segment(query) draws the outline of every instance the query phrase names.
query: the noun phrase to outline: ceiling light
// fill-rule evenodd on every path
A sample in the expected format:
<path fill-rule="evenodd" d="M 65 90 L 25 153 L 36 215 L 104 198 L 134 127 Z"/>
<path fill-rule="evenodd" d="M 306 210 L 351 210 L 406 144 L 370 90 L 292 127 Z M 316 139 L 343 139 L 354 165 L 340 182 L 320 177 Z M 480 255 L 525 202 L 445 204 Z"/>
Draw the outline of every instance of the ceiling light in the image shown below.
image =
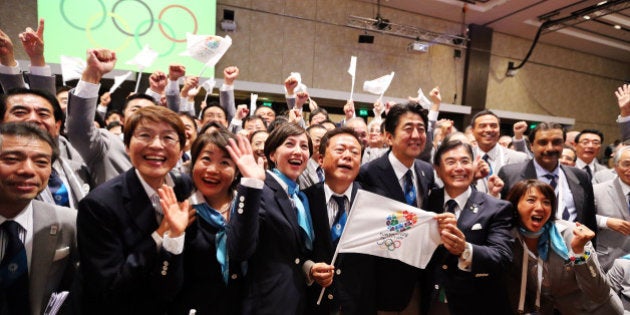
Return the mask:
<path fill-rule="evenodd" d="M 586 20 L 590 20 L 591 19 L 590 16 L 586 15 L 582 17 Z"/>
<path fill-rule="evenodd" d="M 609 1 L 602 1 L 598 3 L 597 2 L 597 6 L 603 5 L 607 3 Z"/>
<path fill-rule="evenodd" d="M 621 28 L 621 26 L 619 25 L 614 25 L 614 28 L 618 30 L 622 29 Z"/>

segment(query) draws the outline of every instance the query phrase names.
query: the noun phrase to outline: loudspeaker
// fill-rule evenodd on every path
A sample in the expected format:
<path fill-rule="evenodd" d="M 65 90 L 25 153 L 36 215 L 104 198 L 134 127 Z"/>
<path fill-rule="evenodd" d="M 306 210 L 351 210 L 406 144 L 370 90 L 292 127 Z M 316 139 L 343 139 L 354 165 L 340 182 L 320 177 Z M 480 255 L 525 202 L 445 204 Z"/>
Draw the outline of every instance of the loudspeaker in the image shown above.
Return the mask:
<path fill-rule="evenodd" d="M 236 13 L 232 10 L 230 10 L 224 9 L 223 14 L 223 20 L 229 20 L 234 21 L 234 15 Z"/>
<path fill-rule="evenodd" d="M 358 43 L 363 43 L 372 44 L 374 41 L 374 36 L 366 34 L 362 34 L 364 35 L 359 35 Z"/>

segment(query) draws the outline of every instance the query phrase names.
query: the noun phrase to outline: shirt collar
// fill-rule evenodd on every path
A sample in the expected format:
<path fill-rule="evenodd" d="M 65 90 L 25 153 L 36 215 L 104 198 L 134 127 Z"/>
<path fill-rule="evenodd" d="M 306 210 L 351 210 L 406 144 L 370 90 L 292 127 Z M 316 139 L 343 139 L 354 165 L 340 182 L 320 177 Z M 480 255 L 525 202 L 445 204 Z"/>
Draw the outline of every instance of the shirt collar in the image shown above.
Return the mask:
<path fill-rule="evenodd" d="M 149 199 L 153 196 L 158 194 L 157 193 L 142 177 L 137 169 L 135 169 L 136 174 Z M 174 187 L 174 183 L 170 175 L 168 173 L 166 177 L 165 175 L 165 184 L 170 187 Z"/>
<path fill-rule="evenodd" d="M 0 215 L 0 224 L 2 224 L 6 221 L 8 220 L 12 220 L 19 224 L 26 232 L 28 229 L 29 223 L 32 219 L 33 209 L 33 204 L 32 200 L 30 201 L 24 209 L 17 214 L 14 218 L 5 218 L 4 216 Z"/>
<path fill-rule="evenodd" d="M 326 203 L 327 205 L 330 201 L 331 197 L 334 195 L 339 195 L 335 193 L 334 193 L 327 184 L 324 184 L 324 190 Z M 353 187 L 353 183 L 351 183 L 348 188 L 344 191 L 343 196 L 347 197 L 348 201 L 351 201 L 352 191 Z"/>
<path fill-rule="evenodd" d="M 580 169 L 582 169 L 586 166 L 588 165 L 592 172 L 595 170 L 594 167 L 597 160 L 595 157 L 590 163 L 587 164 L 579 158 L 577 158 L 576 163 L 576 167 Z"/>
<path fill-rule="evenodd" d="M 499 153 L 499 145 L 497 144 L 495 144 L 495 146 L 487 152 L 485 152 L 478 147 L 477 148 L 478 152 L 480 157 L 483 157 L 485 153 L 486 154 L 488 155 L 489 159 L 494 161 Z"/>
<path fill-rule="evenodd" d="M 620 183 L 622 190 L 623 194 L 627 197 L 630 192 L 630 186 L 622 181 L 621 180 L 618 176 L 615 180 L 616 180 Z"/>
<path fill-rule="evenodd" d="M 445 206 L 447 201 L 452 199 L 456 201 L 459 209 L 463 210 L 469 198 L 472 193 L 472 189 L 468 186 L 467 190 L 458 196 L 454 197 L 449 196 L 445 189 L 444 192 L 444 204 Z"/>
<path fill-rule="evenodd" d="M 388 159 L 394 170 L 396 176 L 399 181 L 400 181 L 403 176 L 405 176 L 406 172 L 411 169 L 414 176 L 416 176 L 415 172 L 414 167 L 408 168 L 394 156 L 393 152 L 388 153 Z"/>
<path fill-rule="evenodd" d="M 534 164 L 537 176 L 537 178 L 539 178 L 547 174 L 552 174 L 559 178 L 559 176 L 560 166 L 559 168 L 560 163 L 558 163 L 558 164 L 554 170 L 550 172 L 548 171 L 538 164 L 536 160 L 532 160 Z"/>

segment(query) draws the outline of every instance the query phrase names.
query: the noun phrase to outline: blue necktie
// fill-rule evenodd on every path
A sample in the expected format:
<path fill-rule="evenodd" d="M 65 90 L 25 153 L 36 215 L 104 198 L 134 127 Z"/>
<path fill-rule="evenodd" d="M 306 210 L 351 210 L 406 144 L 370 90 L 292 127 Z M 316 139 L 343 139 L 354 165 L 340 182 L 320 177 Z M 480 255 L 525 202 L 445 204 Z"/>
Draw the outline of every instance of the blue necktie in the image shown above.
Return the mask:
<path fill-rule="evenodd" d="M 60 206 L 69 207 L 69 202 L 68 189 L 55 169 L 53 168 L 49 179 L 48 186 L 53 197 L 55 204 Z"/>
<path fill-rule="evenodd" d="M 221 214 L 206 203 L 193 205 L 198 215 L 206 222 L 218 230 L 215 236 L 216 257 L 217 261 L 221 266 L 221 270 L 224 282 L 227 286 L 228 283 L 229 269 L 229 259 L 227 251 L 226 242 L 227 241 L 226 228 L 227 223 L 225 219 Z"/>
<path fill-rule="evenodd" d="M 493 169 L 489 160 L 489 158 L 488 154 L 484 154 L 482 158 L 488 165 L 489 167 L 489 174 L 486 176 L 488 177 L 492 175 L 493 175 Z"/>
<path fill-rule="evenodd" d="M 556 189 L 557 185 L 557 180 L 556 182 L 557 175 L 549 173 L 549 174 L 542 175 L 546 178 L 550 180 L 549 184 L 554 188 L 554 191 Z M 570 213 L 567 207 L 566 206 L 563 210 L 562 215 L 562 219 L 565 220 L 569 220 L 570 218 Z"/>
<path fill-rule="evenodd" d="M 304 238 L 305 246 L 308 250 L 312 250 L 312 246 L 314 237 L 314 233 L 312 225 L 312 221 L 308 205 L 308 200 L 305 194 L 299 190 L 298 184 L 287 177 L 278 170 L 274 168 L 273 171 L 288 187 L 288 193 L 291 198 L 296 210 L 298 224 L 300 227 Z"/>
<path fill-rule="evenodd" d="M 186 162 L 190 160 L 190 157 L 188 153 L 184 152 L 182 156 L 182 162 Z"/>
<path fill-rule="evenodd" d="M 337 213 L 335 219 L 331 228 L 331 237 L 334 247 L 336 247 L 345 226 L 347 220 L 346 205 L 346 200 L 347 200 L 346 196 L 337 196 L 333 195 L 332 198 L 337 203 L 338 207 Z"/>
<path fill-rule="evenodd" d="M 29 283 L 26 251 L 23 243 L 20 239 L 18 230 L 19 224 L 14 221 L 5 221 L 0 227 L 3 229 L 6 246 L 2 260 L 0 263 L 0 302 L 4 301 L 6 303 L 8 314 L 29 314 L 29 303 L 28 299 L 29 293 Z"/>
<path fill-rule="evenodd" d="M 407 204 L 408 204 L 415 207 L 417 206 L 416 199 L 416 189 L 413 183 L 413 178 L 412 180 L 413 175 L 411 170 L 408 170 L 405 175 L 405 187 L 404 191 L 405 197 Z"/>
<path fill-rule="evenodd" d="M 320 183 L 324 182 L 325 178 L 324 172 L 322 168 L 319 165 L 316 170 L 317 175 Z"/>

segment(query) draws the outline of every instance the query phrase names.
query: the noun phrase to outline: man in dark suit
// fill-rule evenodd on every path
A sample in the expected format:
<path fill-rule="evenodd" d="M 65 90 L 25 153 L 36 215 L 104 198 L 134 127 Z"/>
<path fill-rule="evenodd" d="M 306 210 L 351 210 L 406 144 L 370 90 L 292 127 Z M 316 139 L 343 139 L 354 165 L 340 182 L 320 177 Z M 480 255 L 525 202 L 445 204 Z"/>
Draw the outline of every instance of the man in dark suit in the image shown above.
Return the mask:
<path fill-rule="evenodd" d="M 589 176 L 589 177 L 595 185 L 595 174 L 601 171 L 608 171 L 609 169 L 605 166 L 599 163 L 597 159 L 600 153 L 604 138 L 603 134 L 601 131 L 594 129 L 583 129 L 575 138 L 575 149 L 577 158 L 575 167 L 584 170 Z"/>
<path fill-rule="evenodd" d="M 359 183 L 354 181 L 359 172 L 361 160 L 361 143 L 355 132 L 348 127 L 341 127 L 330 131 L 323 136 L 319 148 L 319 161 L 326 175 L 324 183 L 316 184 L 303 191 L 308 197 L 315 235 L 315 240 L 313 246 L 313 261 L 330 263 L 342 232 L 353 201 L 357 191 L 360 187 Z M 369 314 L 374 312 L 373 303 L 373 288 L 368 287 L 372 281 L 363 281 L 371 275 L 372 260 L 371 256 L 356 254 L 339 254 L 334 264 L 336 270 L 332 285 L 326 289 L 320 306 L 313 305 L 321 291 L 321 286 L 311 286 L 309 302 L 313 303 L 308 311 L 314 314 L 329 314 L 341 311 L 344 314 Z"/>
<path fill-rule="evenodd" d="M 542 122 L 533 129 L 529 136 L 534 159 L 526 162 L 504 166 L 499 172 L 499 176 L 505 184 L 501 195 L 505 198 L 510 188 L 519 181 L 526 179 L 538 179 L 549 184 L 554 187 L 558 198 L 558 207 L 557 218 L 569 221 L 577 221 L 585 225 L 593 231 L 597 231 L 593 190 L 591 181 L 585 172 L 576 168 L 559 164 L 559 158 L 562 152 L 566 133 L 560 124 Z"/>
<path fill-rule="evenodd" d="M 391 152 L 361 167 L 358 179 L 365 189 L 383 196 L 421 208 L 427 204 L 428 191 L 434 186 L 433 169 L 429 163 L 416 159 L 424 149 L 426 141 L 427 114 L 418 103 L 408 103 L 393 106 L 389 111 L 385 124 L 386 137 L 391 145 Z M 423 277 L 423 271 L 398 261 L 381 258 L 376 258 L 375 266 L 376 309 L 383 312 L 403 312 L 407 314 L 416 314 L 419 310 L 419 293 L 420 283 Z"/>
<path fill-rule="evenodd" d="M 38 201 L 33 199 L 46 187 L 52 168 L 52 164 L 59 154 L 56 144 L 49 135 L 34 125 L 22 123 L 7 123 L 0 126 L 0 245 L 0 288 L 0 314 L 42 314 L 52 293 L 69 290 L 78 264 L 78 257 L 75 234 L 76 211 Z M 66 299 L 66 305 L 71 303 Z"/>
<path fill-rule="evenodd" d="M 474 164 L 472 148 L 458 139 L 441 144 L 434 157 L 436 172 L 444 184 L 443 188 L 435 191 L 430 195 L 427 207 L 430 211 L 436 212 L 439 229 L 443 244 L 435 252 L 428 267 L 426 287 L 422 292 L 424 297 L 422 307 L 430 307 L 430 314 L 441 314 L 443 309 L 447 307 L 450 314 L 506 314 L 510 313 L 502 277 L 511 261 L 513 238 L 510 233 L 513 210 L 509 203 L 472 189 L 470 185 L 474 177 Z"/>

